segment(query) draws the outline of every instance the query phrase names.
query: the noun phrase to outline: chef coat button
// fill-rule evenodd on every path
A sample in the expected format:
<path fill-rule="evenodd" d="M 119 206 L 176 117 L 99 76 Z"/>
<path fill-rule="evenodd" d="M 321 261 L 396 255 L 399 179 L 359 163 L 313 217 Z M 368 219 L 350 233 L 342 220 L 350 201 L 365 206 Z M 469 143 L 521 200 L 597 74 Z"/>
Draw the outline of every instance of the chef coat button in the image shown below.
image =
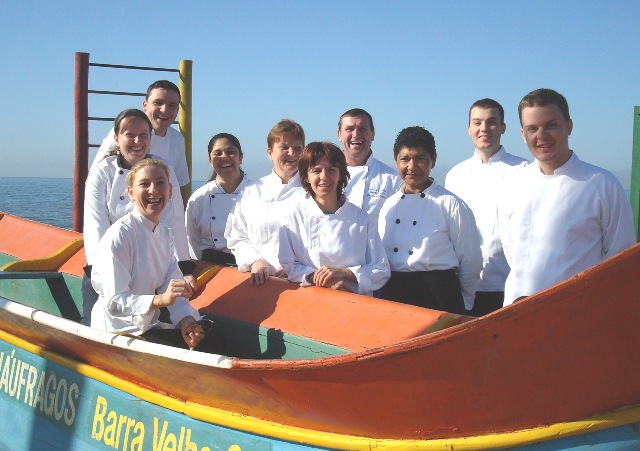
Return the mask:
<path fill-rule="evenodd" d="M 215 237 L 213 241 L 216 242 L 219 240 L 216 238 Z"/>
<path fill-rule="evenodd" d="M 413 222 L 414 227 L 417 223 L 417 221 L 413 221 Z"/>
<path fill-rule="evenodd" d="M 124 198 L 124 195 L 121 195 L 120 198 L 120 200 L 124 200 L 125 196 Z"/>
<path fill-rule="evenodd" d="M 212 220 L 215 220 L 215 216 L 214 217 L 213 215 Z"/>
<path fill-rule="evenodd" d="M 422 198 L 426 197 L 425 196 L 425 193 L 421 193 L 420 196 Z"/>
<path fill-rule="evenodd" d="M 398 224 L 400 223 L 400 219 L 396 219 L 395 223 L 396 221 L 396 224 Z"/>
<path fill-rule="evenodd" d="M 394 252 L 398 252 L 398 248 L 397 247 L 393 249 Z"/>
<path fill-rule="evenodd" d="M 409 252 L 409 255 L 413 255 L 413 251 L 411 249 Z"/>
<path fill-rule="evenodd" d="M 404 193 L 402 196 L 401 194 L 401 199 L 404 199 L 405 197 Z"/>
<path fill-rule="evenodd" d="M 121 169 L 119 172 L 119 174 L 123 174 L 124 171 Z"/>

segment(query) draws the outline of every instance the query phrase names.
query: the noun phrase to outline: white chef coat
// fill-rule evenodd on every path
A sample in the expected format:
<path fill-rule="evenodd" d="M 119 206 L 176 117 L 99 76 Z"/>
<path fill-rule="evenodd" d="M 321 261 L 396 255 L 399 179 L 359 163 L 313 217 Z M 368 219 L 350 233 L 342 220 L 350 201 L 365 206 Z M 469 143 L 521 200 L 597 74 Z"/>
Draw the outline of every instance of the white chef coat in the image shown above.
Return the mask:
<path fill-rule="evenodd" d="M 227 246 L 227 241 L 224 234 L 228 217 L 233 209 L 241 191 L 249 181 L 245 174 L 239 185 L 232 193 L 228 193 L 214 180 L 209 182 L 198 189 L 192 194 L 187 204 L 185 216 L 187 235 L 191 258 L 201 259 L 203 249 L 214 249 L 222 252 L 231 253 Z"/>
<path fill-rule="evenodd" d="M 278 257 L 279 247 L 279 230 L 282 220 L 288 209 L 293 208 L 304 199 L 306 193 L 302 187 L 298 174 L 291 178 L 287 184 L 283 184 L 281 179 L 273 170 L 270 174 L 256 181 L 248 183 L 241 193 L 232 214 L 229 215 L 225 232 L 228 247 L 235 256 L 239 271 L 244 272 L 250 271 L 253 263 L 260 259 L 266 261 L 269 266 L 270 274 L 274 274 L 281 268 Z"/>
<path fill-rule="evenodd" d="M 280 262 L 290 281 L 299 282 L 304 286 L 310 284 L 305 278 L 322 266 L 350 269 L 356 277 L 357 284 L 347 281 L 357 293 L 371 296 L 374 290 L 381 289 L 390 277 L 389 264 L 375 225 L 368 215 L 361 209 L 346 201 L 334 214 L 325 214 L 310 196 L 302 202 L 284 218 L 280 231 Z"/>
<path fill-rule="evenodd" d="M 455 269 L 459 279 L 466 309 L 472 310 L 482 264 L 479 235 L 471 209 L 456 196 L 437 184 L 432 179 L 432 184 L 420 194 L 406 194 L 400 191 L 391 196 L 384 204 L 380 212 L 378 228 L 392 271 L 405 272 Z"/>
<path fill-rule="evenodd" d="M 100 241 L 92 268 L 91 284 L 100 296 L 93 308 L 91 318 L 91 327 L 106 331 L 127 333 L 139 335 L 154 327 L 163 327 L 158 321 L 160 310 L 149 311 L 154 295 L 165 292 L 171 279 L 183 279 L 174 254 L 172 233 L 161 224 L 155 224 L 143 216 L 138 210 L 134 209 L 111 226 Z M 174 304 L 168 307 L 173 325 L 177 325 L 186 315 L 199 319 L 198 311 L 191 306 L 186 298 L 178 298 Z"/>
<path fill-rule="evenodd" d="M 184 139 L 181 133 L 173 128 L 169 127 L 164 137 L 157 136 L 152 130 L 150 148 L 149 152 L 164 159 L 174 170 L 180 186 L 187 185 L 190 180 L 186 158 Z M 115 148 L 114 133 L 113 127 L 104 139 L 92 163 L 92 167 L 102 160 L 107 153 Z"/>
<path fill-rule="evenodd" d="M 488 163 L 483 163 L 476 150 L 472 157 L 454 166 L 447 175 L 445 181 L 445 188 L 459 197 L 470 207 L 473 212 L 481 240 L 481 248 L 483 259 L 483 266 L 477 291 L 486 292 L 502 292 L 510 269 L 505 257 L 500 239 L 498 227 L 498 203 L 503 191 L 504 178 L 509 170 L 516 166 L 523 165 L 527 163 L 523 158 L 507 153 L 503 146 L 498 151 L 490 157 Z"/>
<path fill-rule="evenodd" d="M 350 175 L 350 179 L 345 189 L 345 193 L 349 202 L 361 208 L 367 212 L 376 226 L 380 209 L 386 199 L 399 190 L 402 181 L 398 175 L 396 170 L 377 160 L 371 154 L 364 166 L 348 166 L 348 170 Z"/>
<path fill-rule="evenodd" d="M 579 160 L 574 152 L 569 160 L 552 175 L 541 173 L 538 161 L 510 172 L 505 184 L 504 194 L 499 207 L 500 233 L 506 257 L 511 268 L 505 287 L 505 305 L 509 305 L 518 297 L 531 295 L 562 281 L 608 258 L 633 245 L 636 241 L 629 200 L 617 179 L 606 170 Z"/>
<path fill-rule="evenodd" d="M 126 176 L 131 170 L 122 168 L 119 163 L 120 155 L 112 155 L 102 160 L 90 169 L 85 187 L 84 220 L 83 235 L 86 258 L 89 265 L 93 265 L 93 256 L 97 249 L 99 241 L 110 225 L 135 208 L 127 193 Z M 173 169 L 169 166 L 170 180 L 172 187 L 172 197 L 167 204 L 160 221 L 173 232 L 177 256 L 180 261 L 190 260 L 184 221 L 183 203 L 178 182 Z M 157 156 L 149 154 L 152 159 Z"/>

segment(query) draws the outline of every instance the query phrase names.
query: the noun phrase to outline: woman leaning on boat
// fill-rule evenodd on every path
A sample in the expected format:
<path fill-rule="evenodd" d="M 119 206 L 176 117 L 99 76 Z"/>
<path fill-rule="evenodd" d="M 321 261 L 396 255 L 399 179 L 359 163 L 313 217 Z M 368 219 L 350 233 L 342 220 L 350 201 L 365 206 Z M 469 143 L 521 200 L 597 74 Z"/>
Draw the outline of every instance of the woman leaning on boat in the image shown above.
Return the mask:
<path fill-rule="evenodd" d="M 116 149 L 108 153 L 106 157 L 90 169 L 85 187 L 84 220 L 83 236 L 87 265 L 82 283 L 83 305 L 82 323 L 88 326 L 92 308 L 98 296 L 91 286 L 90 275 L 99 241 L 110 226 L 134 208 L 132 201 L 128 198 L 126 178 L 131 168 L 140 161 L 151 156 L 149 152 L 152 126 L 150 120 L 142 110 L 129 109 L 121 112 L 114 121 Z M 173 187 L 171 198 L 160 221 L 170 229 L 174 237 L 177 256 L 186 274 L 190 274 L 193 265 L 190 260 L 184 223 L 184 213 L 179 184 L 173 170 L 169 168 L 170 182 Z M 195 287 L 193 276 L 186 275 L 186 280 Z"/>
<path fill-rule="evenodd" d="M 208 160 L 213 169 L 213 174 L 209 182 L 195 191 L 190 198 L 187 204 L 185 218 L 189 250 L 192 258 L 218 264 L 235 266 L 236 262 L 235 257 L 227 247 L 227 241 L 224 235 L 227 219 L 235 204 L 240 192 L 247 184 L 249 180 L 241 168 L 243 153 L 239 140 L 233 135 L 228 133 L 220 133 L 213 136 L 208 145 Z"/>
<path fill-rule="evenodd" d="M 299 282 L 304 286 L 315 285 L 368 295 L 372 295 L 373 291 L 382 287 L 389 277 L 389 265 L 375 225 L 366 212 L 345 200 L 344 190 L 349 178 L 345 157 L 341 150 L 333 144 L 325 142 L 312 142 L 305 147 L 298 162 L 300 181 L 308 195 L 284 217 L 280 230 L 280 241 L 279 260 L 290 281 Z"/>

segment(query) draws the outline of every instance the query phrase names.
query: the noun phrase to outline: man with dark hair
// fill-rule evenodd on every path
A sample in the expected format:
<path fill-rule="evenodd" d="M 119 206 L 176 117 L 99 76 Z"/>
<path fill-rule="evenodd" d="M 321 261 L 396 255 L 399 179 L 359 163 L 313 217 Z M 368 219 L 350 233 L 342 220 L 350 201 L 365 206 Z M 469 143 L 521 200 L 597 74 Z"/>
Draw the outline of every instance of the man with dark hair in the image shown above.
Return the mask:
<path fill-rule="evenodd" d="M 556 284 L 622 251 L 636 242 L 629 200 L 617 179 L 608 171 L 580 160 L 570 148 L 568 140 L 573 128 L 567 101 L 561 94 L 549 89 L 538 89 L 527 94 L 520 103 L 519 110 L 522 137 L 535 159 L 532 164 L 511 171 L 505 184 L 504 195 L 499 205 L 499 228 L 505 254 L 511 268 L 505 287 L 505 303 L 508 304 Z"/>
<path fill-rule="evenodd" d="M 347 111 L 341 115 L 338 125 L 337 135 L 339 140 L 342 144 L 350 175 L 350 180 L 345 190 L 348 200 L 369 214 L 373 222 L 377 224 L 378 215 L 384 201 L 399 189 L 401 182 L 395 170 L 374 158 L 372 154 L 371 145 L 375 137 L 375 131 L 371 115 L 363 109 L 356 108 Z"/>
<path fill-rule="evenodd" d="M 503 189 L 503 181 L 508 170 L 515 166 L 525 164 L 527 160 L 507 153 L 501 143 L 501 138 L 506 130 L 503 108 L 496 100 L 486 98 L 474 102 L 469 111 L 468 132 L 475 147 L 472 157 L 454 166 L 447 175 L 445 181 L 445 188 L 457 195 L 470 207 L 474 214 L 481 239 L 481 247 L 483 258 L 483 266 L 473 308 L 470 313 L 475 316 L 485 315 L 502 307 L 504 299 L 504 286 L 510 268 L 504 255 L 498 231 L 497 218 L 498 200 Z"/>
<path fill-rule="evenodd" d="M 158 80 L 148 87 L 145 99 L 142 103 L 143 109 L 151 121 L 153 128 L 150 151 L 154 156 L 158 156 L 165 160 L 174 170 L 181 188 L 182 199 L 184 203 L 188 198 L 185 187 L 190 181 L 186 159 L 184 140 L 182 134 L 171 126 L 176 119 L 178 113 L 181 98 L 179 88 L 173 83 L 167 80 Z M 112 128 L 103 141 L 91 166 L 104 158 L 107 152 L 115 148 L 114 133 Z"/>

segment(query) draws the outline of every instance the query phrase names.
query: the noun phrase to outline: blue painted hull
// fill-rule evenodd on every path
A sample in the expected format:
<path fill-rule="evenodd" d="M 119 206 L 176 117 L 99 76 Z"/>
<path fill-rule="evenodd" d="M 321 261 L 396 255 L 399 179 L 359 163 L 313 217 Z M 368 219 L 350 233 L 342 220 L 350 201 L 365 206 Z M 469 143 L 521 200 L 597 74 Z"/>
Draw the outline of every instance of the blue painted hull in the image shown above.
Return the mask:
<path fill-rule="evenodd" d="M 293 451 L 314 449 L 318 448 L 262 437 L 196 420 L 185 415 L 150 403 L 103 383 L 85 376 L 46 359 L 0 340 L 0 410 L 2 417 L 0 424 L 0 449 L 19 450 L 43 450 L 47 449 L 78 450 L 96 449 L 197 451 L 218 450 L 274 450 Z"/>
<path fill-rule="evenodd" d="M 0 449 L 31 450 L 55 449 L 74 450 L 98 449 L 199 451 L 218 450 L 241 451 L 281 450 L 288 451 L 323 449 L 305 444 L 297 444 L 232 429 L 201 421 L 140 399 L 132 395 L 0 340 L 0 410 L 3 414 L 0 423 Z M 544 450 L 640 450 L 640 423 L 631 424 L 509 449 L 537 451 Z M 437 449 L 427 445 L 424 449 Z"/>

